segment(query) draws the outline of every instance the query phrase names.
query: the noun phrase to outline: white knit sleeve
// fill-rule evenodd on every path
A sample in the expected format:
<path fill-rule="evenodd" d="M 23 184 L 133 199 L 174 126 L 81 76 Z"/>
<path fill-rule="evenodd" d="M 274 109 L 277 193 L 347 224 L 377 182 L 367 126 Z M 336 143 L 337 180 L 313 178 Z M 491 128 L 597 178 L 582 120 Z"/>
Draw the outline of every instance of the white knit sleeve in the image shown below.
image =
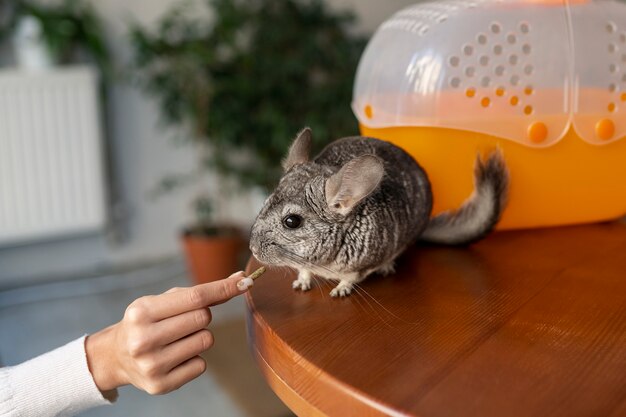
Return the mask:
<path fill-rule="evenodd" d="M 111 404 L 110 400 L 105 399 L 96 386 L 88 367 L 85 349 L 85 335 L 61 347 L 13 367 L 0 368 L 0 417 L 34 417 L 73 416 L 87 409 L 102 405 Z"/>

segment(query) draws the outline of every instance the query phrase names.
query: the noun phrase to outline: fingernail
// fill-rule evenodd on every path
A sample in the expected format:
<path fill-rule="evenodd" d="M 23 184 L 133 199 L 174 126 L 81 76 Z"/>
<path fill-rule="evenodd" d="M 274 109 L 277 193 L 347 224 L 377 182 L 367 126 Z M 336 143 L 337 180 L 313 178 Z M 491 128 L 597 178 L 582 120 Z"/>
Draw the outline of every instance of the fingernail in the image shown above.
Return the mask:
<path fill-rule="evenodd" d="M 253 286 L 254 282 L 252 278 L 246 277 L 238 282 L 237 284 L 237 288 L 241 291 L 245 290 L 252 286 Z"/>

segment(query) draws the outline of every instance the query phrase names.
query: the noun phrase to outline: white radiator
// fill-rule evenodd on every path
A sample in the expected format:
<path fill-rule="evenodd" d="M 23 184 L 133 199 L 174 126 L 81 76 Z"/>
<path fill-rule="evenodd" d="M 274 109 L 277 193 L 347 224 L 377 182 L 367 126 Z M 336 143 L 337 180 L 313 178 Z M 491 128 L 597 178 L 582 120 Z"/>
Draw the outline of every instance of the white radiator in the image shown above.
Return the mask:
<path fill-rule="evenodd" d="M 104 193 L 103 158 L 98 106 L 97 77 L 91 69 L 82 67 L 74 67 L 42 73 L 28 73 L 13 71 L 0 71 L 0 245 L 12 244 L 103 229 L 106 219 Z"/>

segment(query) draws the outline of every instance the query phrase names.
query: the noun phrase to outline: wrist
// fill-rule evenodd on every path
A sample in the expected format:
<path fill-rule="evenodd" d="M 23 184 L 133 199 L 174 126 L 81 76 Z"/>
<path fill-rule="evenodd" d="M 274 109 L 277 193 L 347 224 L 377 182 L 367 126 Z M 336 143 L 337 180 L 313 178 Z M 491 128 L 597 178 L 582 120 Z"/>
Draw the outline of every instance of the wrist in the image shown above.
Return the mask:
<path fill-rule="evenodd" d="M 91 335 L 87 336 L 85 343 L 85 350 L 89 369 L 95 384 L 107 399 L 117 387 L 128 384 L 125 380 L 116 354 L 115 345 L 115 331 L 116 325 L 112 325 Z"/>

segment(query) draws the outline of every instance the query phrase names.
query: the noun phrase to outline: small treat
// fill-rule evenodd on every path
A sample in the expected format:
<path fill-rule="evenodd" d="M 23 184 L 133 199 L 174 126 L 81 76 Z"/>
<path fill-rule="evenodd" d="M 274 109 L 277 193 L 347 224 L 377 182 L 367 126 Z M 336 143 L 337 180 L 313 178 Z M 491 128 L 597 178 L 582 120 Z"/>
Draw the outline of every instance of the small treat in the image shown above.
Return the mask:
<path fill-rule="evenodd" d="M 266 268 L 264 267 L 260 267 L 255 271 L 248 277 L 244 278 L 237 283 L 237 286 L 239 290 L 244 290 L 254 285 L 254 280 L 261 276 L 266 270 Z"/>
<path fill-rule="evenodd" d="M 253 272 L 249 277 L 250 278 L 253 280 L 255 280 L 259 277 L 266 272 L 266 268 L 263 266 Z"/>

